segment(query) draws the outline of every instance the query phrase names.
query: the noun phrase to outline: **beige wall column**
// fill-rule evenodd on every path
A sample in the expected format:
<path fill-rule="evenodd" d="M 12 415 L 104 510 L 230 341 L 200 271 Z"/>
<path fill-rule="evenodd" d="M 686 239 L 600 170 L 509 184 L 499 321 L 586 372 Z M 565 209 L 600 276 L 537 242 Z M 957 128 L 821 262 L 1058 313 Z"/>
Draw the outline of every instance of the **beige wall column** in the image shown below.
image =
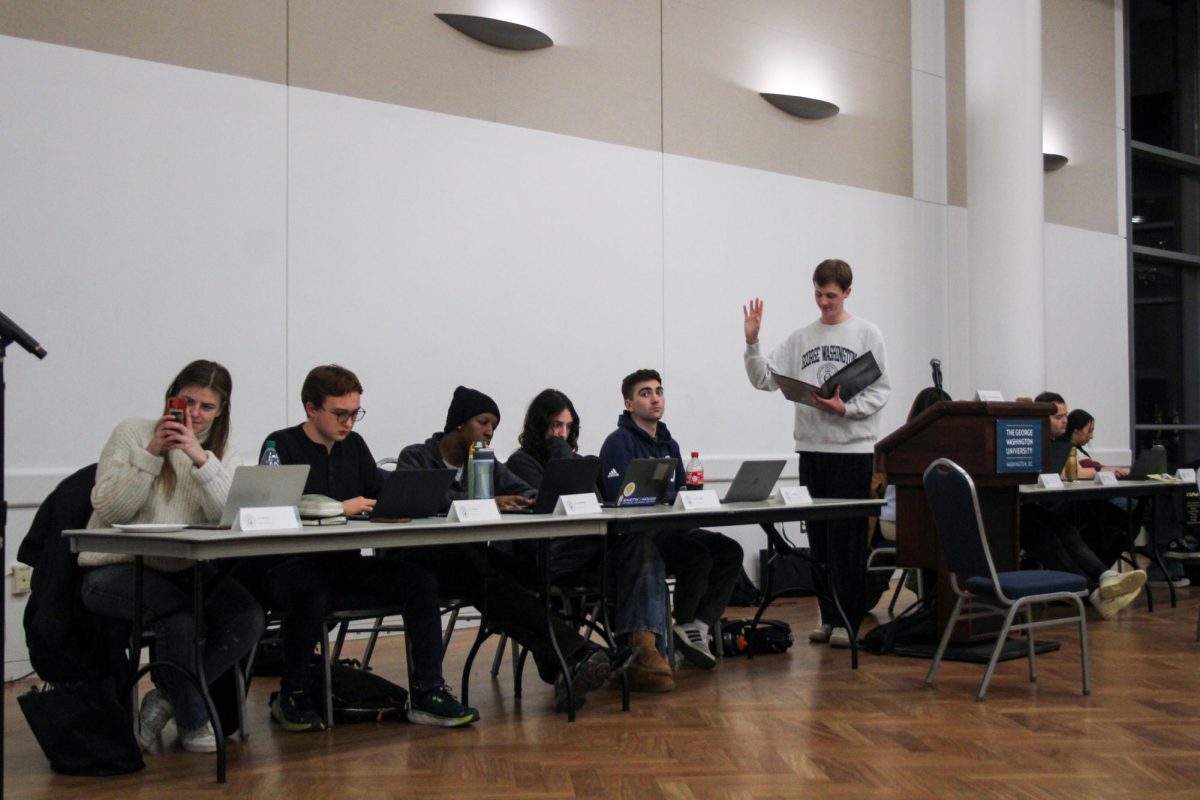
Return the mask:
<path fill-rule="evenodd" d="M 969 321 L 971 388 L 1000 389 L 1007 399 L 1039 390 L 1045 380 L 1044 337 L 1044 266 L 1043 221 L 1041 0 L 969 0 L 965 3 Z"/>

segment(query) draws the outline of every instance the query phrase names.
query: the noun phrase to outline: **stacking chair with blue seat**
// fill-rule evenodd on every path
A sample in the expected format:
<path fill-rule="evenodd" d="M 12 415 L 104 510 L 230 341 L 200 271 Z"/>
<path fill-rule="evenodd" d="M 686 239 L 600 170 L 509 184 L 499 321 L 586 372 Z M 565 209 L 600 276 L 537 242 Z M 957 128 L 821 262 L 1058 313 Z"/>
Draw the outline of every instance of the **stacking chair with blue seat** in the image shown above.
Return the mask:
<path fill-rule="evenodd" d="M 1035 644 L 1032 631 L 1037 628 L 1075 622 L 1079 625 L 1083 695 L 1090 694 L 1087 648 L 1086 614 L 1083 600 L 1088 594 L 1086 579 L 1076 574 L 1050 570 L 1023 570 L 997 573 L 990 552 L 974 485 L 969 475 L 949 459 L 937 459 L 925 470 L 923 482 L 957 599 L 926 678 L 926 687 L 931 685 L 957 621 L 995 615 L 1005 617 L 977 696 L 977 700 L 983 700 L 1000 654 L 1010 631 L 1025 630 L 1027 638 L 1030 681 L 1036 681 Z M 1033 622 L 1032 606 L 1053 602 L 1074 603 L 1078 613 L 1071 616 Z M 1014 624 L 1014 620 L 1021 611 L 1026 622 Z"/>

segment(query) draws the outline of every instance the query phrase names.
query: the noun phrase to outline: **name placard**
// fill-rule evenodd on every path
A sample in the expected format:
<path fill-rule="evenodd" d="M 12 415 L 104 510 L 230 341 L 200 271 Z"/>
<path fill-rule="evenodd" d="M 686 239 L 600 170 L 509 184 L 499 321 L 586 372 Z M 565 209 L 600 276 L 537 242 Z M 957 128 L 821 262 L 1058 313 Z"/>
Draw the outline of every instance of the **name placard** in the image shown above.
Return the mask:
<path fill-rule="evenodd" d="M 453 502 L 447 517 L 447 522 L 473 522 L 499 520 L 501 518 L 499 509 L 494 499 L 480 499 L 476 500 L 458 500 Z"/>
<path fill-rule="evenodd" d="M 1197 474 L 1195 469 L 1178 468 L 1175 474 L 1176 479 L 1186 483 L 1197 483 Z"/>
<path fill-rule="evenodd" d="M 557 502 L 553 513 L 557 516 L 576 516 L 603 513 L 595 493 L 589 493 L 561 495 Z"/>
<path fill-rule="evenodd" d="M 1116 486 L 1119 482 L 1115 473 L 1111 471 L 1097 471 L 1093 480 L 1095 484 L 1105 486 Z"/>
<path fill-rule="evenodd" d="M 1047 489 L 1059 489 L 1064 487 L 1063 481 L 1060 474 L 1052 473 L 1044 473 L 1039 475 L 1038 480 L 1038 486 Z"/>
<path fill-rule="evenodd" d="M 702 490 L 681 491 L 677 493 L 674 505 L 675 509 L 692 510 L 719 508 L 721 504 L 715 490 L 706 489 Z"/>
<path fill-rule="evenodd" d="M 232 526 L 234 530 L 247 531 L 282 530 L 299 530 L 302 526 L 296 506 L 280 506 L 275 507 L 241 508 Z"/>
<path fill-rule="evenodd" d="M 813 499 L 807 486 L 784 486 L 779 489 L 780 498 L 783 504 L 789 506 L 808 505 L 813 503 Z"/>

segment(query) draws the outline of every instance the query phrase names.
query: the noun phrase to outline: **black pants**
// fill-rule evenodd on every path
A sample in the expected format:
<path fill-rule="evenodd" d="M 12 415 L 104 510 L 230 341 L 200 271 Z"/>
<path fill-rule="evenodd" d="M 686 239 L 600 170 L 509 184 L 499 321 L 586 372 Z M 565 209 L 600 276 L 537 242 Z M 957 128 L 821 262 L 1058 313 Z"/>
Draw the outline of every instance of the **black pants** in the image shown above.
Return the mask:
<path fill-rule="evenodd" d="M 545 682 L 554 682 L 560 669 L 546 625 L 544 607 L 528 586 L 529 572 L 513 556 L 480 543 L 470 543 L 392 551 L 420 569 L 425 580 L 434 580 L 441 597 L 464 600 L 485 614 L 488 625 L 499 630 L 530 651 L 540 676 Z M 586 645 L 583 637 L 557 615 L 552 615 L 554 635 L 563 654 L 569 658 Z"/>
<path fill-rule="evenodd" d="M 257 568 L 265 571 L 264 581 L 272 609 L 280 612 L 284 659 L 281 687 L 285 691 L 307 690 L 310 686 L 308 666 L 317 643 L 326 635 L 325 622 L 335 608 L 366 608 L 387 605 L 403 606 L 406 633 L 412 645 L 413 667 L 412 690 L 430 688 L 444 683 L 441 668 L 441 623 L 436 581 L 423 566 L 404 559 L 365 557 L 356 552 L 335 552 L 309 555 L 289 556 L 258 561 Z"/>
<path fill-rule="evenodd" d="M 653 537 L 668 574 L 674 574 L 676 581 L 672 615 L 676 623 L 684 625 L 698 619 L 713 628 L 724 612 L 741 573 L 743 562 L 743 549 L 737 542 L 722 534 L 701 529 L 660 531 Z"/>
<path fill-rule="evenodd" d="M 855 635 L 866 612 L 866 565 L 869 552 L 867 521 L 863 517 L 839 520 L 809 521 L 806 525 L 811 553 L 817 562 L 825 564 L 841 604 L 852 627 L 850 633 Z M 799 482 L 808 487 L 813 498 L 869 499 L 873 459 L 873 454 L 808 452 L 803 450 L 799 455 Z M 822 596 L 819 600 L 822 623 L 840 627 L 842 623 L 832 600 Z"/>
<path fill-rule="evenodd" d="M 1099 578 L 1108 568 L 1084 540 L 1078 528 L 1067 522 L 1054 512 L 1039 505 L 1025 505 L 1020 510 L 1020 533 L 1022 548 L 1045 568 L 1069 572 L 1084 576 L 1093 590 L 1098 586 Z"/>

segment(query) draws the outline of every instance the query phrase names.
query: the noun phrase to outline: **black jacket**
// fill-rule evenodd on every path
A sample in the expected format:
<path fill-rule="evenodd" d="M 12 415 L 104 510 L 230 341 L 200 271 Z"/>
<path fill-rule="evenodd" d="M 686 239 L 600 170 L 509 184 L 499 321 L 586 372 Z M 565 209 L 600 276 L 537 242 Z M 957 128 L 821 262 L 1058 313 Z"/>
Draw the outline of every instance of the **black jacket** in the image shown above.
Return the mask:
<path fill-rule="evenodd" d="M 436 433 L 422 444 L 415 444 L 405 447 L 398 456 L 397 469 L 444 469 L 451 468 L 442 458 L 438 444 L 445 433 Z M 499 495 L 518 495 L 529 498 L 536 496 L 536 490 L 497 460 L 495 465 L 494 480 L 494 494 Z M 463 479 L 455 479 L 448 493 L 450 501 L 467 499 L 466 485 Z"/>
<path fill-rule="evenodd" d="M 599 455 L 601 466 L 600 478 L 602 493 L 606 500 L 613 501 L 620 493 L 621 479 L 630 462 L 638 458 L 661 458 L 672 457 L 678 459 L 675 474 L 669 483 L 663 500 L 673 502 L 680 487 L 686 485 L 686 474 L 678 443 L 674 440 L 665 424 L 660 421 L 656 428 L 656 436 L 652 437 L 636 425 L 627 410 L 618 419 L 618 428 L 607 437 L 601 448 Z"/>
<path fill-rule="evenodd" d="M 68 540 L 61 535 L 63 530 L 86 528 L 92 512 L 90 493 L 95 482 L 97 465 L 92 464 L 65 478 L 42 503 L 18 551 L 18 560 L 34 568 L 30 594 L 24 614 L 26 642 L 32 666 L 42 680 L 57 683 L 80 680 L 93 680 L 112 675 L 121 680 L 129 675 L 128 663 L 123 650 L 128 631 L 127 625 L 92 613 L 84 607 L 80 591 L 82 572 Z"/>
<path fill-rule="evenodd" d="M 552 437 L 546 441 L 544 453 L 540 455 L 532 452 L 528 449 L 523 447 L 519 449 L 510 456 L 506 463 L 507 468 L 523 481 L 535 489 L 539 489 L 543 478 L 546 463 L 551 459 L 579 457 L 577 453 L 572 450 L 566 440 L 559 437 Z"/>

